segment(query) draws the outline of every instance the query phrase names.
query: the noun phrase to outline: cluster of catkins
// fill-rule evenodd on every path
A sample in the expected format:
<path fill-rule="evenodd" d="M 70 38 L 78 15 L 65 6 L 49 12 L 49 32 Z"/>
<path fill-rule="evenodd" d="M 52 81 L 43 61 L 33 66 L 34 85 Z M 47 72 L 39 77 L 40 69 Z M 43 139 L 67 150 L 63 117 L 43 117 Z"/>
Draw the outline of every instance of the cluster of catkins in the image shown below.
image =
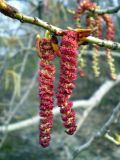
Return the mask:
<path fill-rule="evenodd" d="M 89 0 L 81 0 L 78 7 L 77 7 L 74 18 L 76 22 L 78 28 L 79 26 L 80 28 L 80 22 L 81 16 L 85 15 L 86 19 L 86 27 L 91 28 L 93 30 L 94 30 L 93 36 L 100 38 L 102 38 L 103 34 L 105 34 L 102 29 L 102 24 L 106 23 L 106 37 L 104 37 L 108 40 L 114 40 L 115 32 L 114 24 L 111 16 L 107 14 L 98 14 L 93 11 L 101 8 L 95 4 L 97 3 L 94 3 Z M 100 75 L 99 60 L 99 56 L 98 49 L 99 51 L 99 46 L 94 44 L 93 47 L 93 55 L 92 53 L 93 59 L 93 63 L 92 67 L 96 77 L 98 77 Z M 109 66 L 110 74 L 112 79 L 116 79 L 116 73 L 114 64 L 114 60 L 112 56 L 111 51 L 110 49 L 106 49 L 106 56 L 107 62 Z M 82 54 L 80 57 L 80 61 L 82 61 Z M 82 68 L 83 64 L 82 64 L 80 68 Z M 86 12 L 87 11 L 89 12 Z M 93 12 L 93 15 L 92 13 Z M 85 49 L 84 50 L 85 52 Z"/>
<path fill-rule="evenodd" d="M 55 58 L 58 54 L 57 53 L 59 52 L 60 60 L 60 73 L 59 82 L 56 94 L 57 104 L 60 109 L 61 116 L 64 126 L 66 129 L 66 133 L 70 135 L 74 134 L 74 133 L 76 129 L 76 123 L 75 112 L 72 108 L 73 103 L 69 100 L 75 87 L 74 80 L 75 82 L 76 76 L 77 54 L 78 45 L 78 41 L 80 41 L 80 38 L 86 37 L 90 34 L 91 30 L 86 30 L 81 34 L 79 34 L 79 29 L 78 31 L 72 30 L 67 30 L 63 32 L 61 43 L 59 47 L 57 46 L 55 47 L 56 43 L 55 39 L 51 38 L 52 37 L 46 38 L 42 38 L 41 40 L 40 36 L 37 36 L 36 45 L 36 46 L 38 53 L 39 58 L 40 56 L 40 61 L 39 65 L 40 67 L 38 79 L 39 83 L 39 92 L 40 104 L 39 109 L 40 107 L 40 112 L 39 114 L 41 118 L 40 123 L 39 130 L 40 128 L 40 142 L 41 146 L 46 147 L 49 145 L 51 138 L 51 130 L 53 126 L 53 115 L 52 111 L 54 106 L 54 101 L 55 93 L 54 95 L 55 68 L 53 62 Z M 58 48 L 59 50 L 60 51 L 57 50 L 54 48 Z"/>
<path fill-rule="evenodd" d="M 60 109 L 61 116 L 64 126 L 66 129 L 66 133 L 70 135 L 74 134 L 76 130 L 76 119 L 75 112 L 72 108 L 73 103 L 69 100 L 72 94 L 75 87 L 74 81 L 76 81 L 77 63 L 80 59 L 81 65 L 78 67 L 80 76 L 85 76 L 83 69 L 81 68 L 85 66 L 84 61 L 82 58 L 87 47 L 84 44 L 81 54 L 77 54 L 78 49 L 84 41 L 86 37 L 90 35 L 92 30 L 93 35 L 99 38 L 102 38 L 102 22 L 104 21 L 106 24 L 106 40 L 114 40 L 114 25 L 112 19 L 109 15 L 105 14 L 100 14 L 100 15 L 96 13 L 92 14 L 89 10 L 93 11 L 99 8 L 97 5 L 89 0 L 81 0 L 79 5 L 76 10 L 74 18 L 75 18 L 78 29 L 72 29 L 64 30 L 61 35 L 62 36 L 60 45 L 58 45 L 56 36 L 54 35 L 50 36 L 50 35 L 44 38 L 40 38 L 40 36 L 37 36 L 36 45 L 37 50 L 40 60 L 39 67 L 40 67 L 38 79 L 39 83 L 39 87 L 40 111 L 39 115 L 41 117 L 39 129 L 40 129 L 40 143 L 42 147 L 48 147 L 51 139 L 51 133 L 53 125 L 53 117 L 54 99 L 57 98 L 57 105 Z M 92 68 L 97 78 L 100 74 L 99 61 L 99 53 L 98 55 L 99 46 L 94 44 L 93 49 L 93 63 Z M 55 70 L 54 59 L 58 56 L 60 59 L 60 72 L 59 81 L 56 93 L 54 91 L 54 86 L 55 76 L 56 68 Z M 110 69 L 111 76 L 114 80 L 116 77 L 115 70 L 114 61 L 112 57 L 110 49 L 106 49 L 106 55 L 108 64 Z M 85 12 L 86 18 L 86 27 L 90 29 L 79 29 L 80 25 L 80 18 Z M 86 15 L 86 11 L 88 11 Z"/>

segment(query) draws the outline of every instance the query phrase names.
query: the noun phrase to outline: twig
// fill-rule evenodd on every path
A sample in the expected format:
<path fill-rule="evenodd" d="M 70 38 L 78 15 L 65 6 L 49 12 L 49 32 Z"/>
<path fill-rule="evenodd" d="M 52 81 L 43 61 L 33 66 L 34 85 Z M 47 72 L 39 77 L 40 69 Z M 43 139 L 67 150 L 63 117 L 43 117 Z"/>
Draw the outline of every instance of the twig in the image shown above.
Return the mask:
<path fill-rule="evenodd" d="M 93 95 L 90 99 L 89 102 L 90 100 L 89 106 L 84 112 L 77 125 L 77 129 L 76 134 L 77 132 L 82 126 L 88 116 L 93 109 L 94 108 L 99 104 L 101 100 L 109 91 L 112 87 L 115 87 L 113 86 L 114 82 L 112 84 L 111 82 L 113 81 L 108 81 L 102 85 Z M 120 78 L 120 74 L 117 78 L 118 80 Z"/>
<path fill-rule="evenodd" d="M 105 138 L 117 145 L 120 145 L 120 142 L 118 141 L 113 137 L 111 137 L 107 132 L 105 135 Z"/>
<path fill-rule="evenodd" d="M 19 53 L 27 53 L 25 52 L 23 51 L 30 51 L 28 52 L 33 51 L 32 53 L 36 51 L 36 48 L 34 47 L 26 47 L 28 48 L 24 47 L 22 49 L 18 49 L 15 53 L 12 54 L 14 55 L 10 55 L 9 58 L 13 58 Z"/>
<path fill-rule="evenodd" d="M 5 69 L 8 64 L 7 65 L 8 56 L 9 55 L 5 54 L 2 66 L 0 66 L 0 82 L 2 78 L 2 74 L 3 74 Z"/>
<path fill-rule="evenodd" d="M 109 80 L 107 81 L 102 85 L 100 87 L 93 95 L 92 97 L 87 100 L 83 100 L 75 101 L 73 103 L 73 107 L 76 108 L 80 107 L 87 108 L 92 106 L 93 107 L 97 106 L 101 101 L 102 99 L 110 90 L 111 89 L 119 83 L 120 83 L 120 75 L 118 75 L 116 81 Z M 25 120 L 24 120 L 20 122 L 15 122 L 17 123 L 10 124 L 6 127 L 7 126 L 0 126 L 0 132 L 6 132 L 6 129 L 9 133 L 10 132 L 21 129 L 34 125 L 38 123 L 40 118 L 39 116 L 35 116 L 29 119 Z M 55 108 L 53 112 L 54 115 L 58 115 L 59 113 L 59 108 Z"/>
<path fill-rule="evenodd" d="M 74 155 L 73 160 L 75 160 L 78 156 L 80 152 L 86 149 L 97 139 L 102 136 L 104 136 L 107 131 L 119 113 L 120 111 L 120 101 L 117 106 L 114 108 L 112 113 L 110 117 L 100 130 L 95 133 L 86 143 L 79 147 L 79 149 L 77 149 L 77 153 L 75 150 L 75 157 Z"/>
<path fill-rule="evenodd" d="M 106 40 L 101 40 L 101 39 L 90 36 L 88 37 L 87 37 L 85 41 L 86 41 L 92 44 L 96 44 L 102 47 L 106 47 L 111 49 L 114 50 L 118 50 L 116 49 L 120 50 L 120 43 L 110 41 Z"/>
<path fill-rule="evenodd" d="M 111 7 L 107 9 L 98 9 L 94 10 L 90 9 L 91 12 L 99 14 L 110 14 L 117 13 L 120 9 L 120 5 L 119 5 L 115 7 Z"/>
<path fill-rule="evenodd" d="M 120 5 L 119 5 L 115 7 L 110 7 L 106 9 L 89 9 L 90 12 L 95 13 L 100 15 L 103 14 L 110 14 L 117 13 L 120 9 Z M 75 11 L 69 8 L 65 7 L 66 11 L 69 13 L 74 15 L 75 13 Z"/>
<path fill-rule="evenodd" d="M 20 78 L 21 78 L 25 69 L 26 64 L 29 56 L 30 54 L 29 50 L 26 50 L 26 53 L 23 59 L 23 60 L 20 71 Z M 31 48 L 30 47 L 32 44 L 33 39 L 33 35 L 31 35 L 29 39 L 29 40 L 27 48 Z"/>
<path fill-rule="evenodd" d="M 20 75 L 20 80 L 22 77 L 22 75 L 24 71 L 26 62 L 27 62 L 28 57 L 30 53 L 31 52 L 27 52 L 27 54 L 25 54 L 21 67 L 19 75 Z M 16 91 L 14 90 L 12 97 L 9 103 L 9 109 L 10 109 L 8 113 L 10 116 L 11 114 L 10 115 L 11 111 L 13 111 L 13 108 L 12 107 L 15 101 L 16 97 Z M 28 43 L 28 47 L 30 47 L 30 46 L 32 42 L 31 43 L 32 39 L 31 37 Z M 9 117 L 8 118 L 9 120 Z"/>
<path fill-rule="evenodd" d="M 20 101 L 13 110 L 11 114 L 10 115 L 10 116 L 7 121 L 6 124 L 8 125 L 12 118 L 15 114 L 18 109 L 25 101 L 30 93 L 30 92 L 34 85 L 36 81 L 37 76 L 37 72 L 39 71 L 37 71 L 34 76 L 30 83 L 30 85 L 29 85 L 27 90 L 23 96 L 22 97 Z"/>
<path fill-rule="evenodd" d="M 5 132 L 5 134 L 0 144 L 0 148 L 1 148 L 5 140 L 6 140 L 7 134 L 9 132 L 8 129 L 9 124 L 11 120 L 15 114 L 18 110 L 19 107 L 20 109 L 20 107 L 24 102 L 27 98 L 29 94 L 35 83 L 37 76 L 37 72 L 36 72 L 28 88 L 28 89 L 21 99 L 20 101 L 13 110 L 10 114 L 10 115 L 6 121 L 4 126 Z"/>
<path fill-rule="evenodd" d="M 16 19 L 23 23 L 28 23 L 36 25 L 44 28 L 51 31 L 52 32 L 56 33 L 57 34 L 61 34 L 62 30 L 62 29 L 59 28 L 48 23 L 43 21 L 36 17 L 27 16 L 19 12 L 18 9 L 15 8 L 10 5 L 7 4 L 4 0 L 0 0 L 0 12 L 7 16 L 12 18 L 15 19 Z"/>
<path fill-rule="evenodd" d="M 80 118 L 80 119 L 77 124 L 77 129 L 75 133 L 76 135 L 77 133 L 80 129 L 87 118 L 90 113 L 93 109 L 95 107 L 97 107 L 93 105 L 93 106 L 88 107 L 84 112 Z"/>
<path fill-rule="evenodd" d="M 113 57 L 118 58 L 120 58 L 120 56 L 119 52 L 113 52 L 111 53 Z M 93 52 L 92 54 L 92 51 L 86 50 L 86 55 L 88 56 L 92 56 Z M 103 57 L 106 56 L 105 52 L 104 51 L 100 51 L 99 54 L 99 55 Z M 31 50 L 32 50 L 32 49 L 31 48 Z M 34 52 L 34 49 L 33 50 Z M 80 53 L 81 55 L 81 52 Z"/>
<path fill-rule="evenodd" d="M 7 4 L 4 0 L 0 0 L 0 12 L 7 16 L 20 21 L 23 23 L 29 23 L 35 25 L 36 25 L 43 28 L 48 30 L 58 35 L 61 35 L 63 33 L 63 29 L 59 28 L 48 23 L 36 17 L 27 16 L 21 13 L 15 8 Z M 116 49 L 120 50 L 120 43 L 104 40 L 101 40 L 97 38 L 90 36 L 85 39 L 85 41 L 86 41 L 90 43 L 94 44 L 94 43 L 101 46 L 102 47 L 110 48 L 112 49 Z"/>

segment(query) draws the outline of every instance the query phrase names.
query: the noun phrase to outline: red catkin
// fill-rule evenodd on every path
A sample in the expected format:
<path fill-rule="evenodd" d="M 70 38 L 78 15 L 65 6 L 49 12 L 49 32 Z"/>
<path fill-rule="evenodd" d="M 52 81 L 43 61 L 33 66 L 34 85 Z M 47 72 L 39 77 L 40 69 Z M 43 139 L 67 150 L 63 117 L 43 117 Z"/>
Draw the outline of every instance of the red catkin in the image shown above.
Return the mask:
<path fill-rule="evenodd" d="M 107 29 L 106 38 L 107 40 L 111 40 L 114 41 L 115 35 L 115 27 L 111 16 L 107 14 L 105 14 L 104 13 L 103 18 L 106 23 Z"/>
<path fill-rule="evenodd" d="M 91 9 L 95 9 L 96 8 L 96 4 L 92 2 L 89 1 L 91 0 L 81 0 L 78 7 L 77 7 L 74 18 L 77 19 L 79 19 L 82 14 L 87 10 Z"/>
<path fill-rule="evenodd" d="M 43 38 L 41 42 L 40 43 L 39 50 L 40 48 L 40 64 L 39 62 L 40 67 L 38 80 L 39 82 L 39 86 L 38 88 L 39 92 L 40 104 L 39 109 L 40 107 L 40 112 L 39 114 L 41 117 L 39 129 L 40 129 L 40 143 L 42 147 L 46 147 L 49 145 L 51 138 L 50 133 L 51 135 L 51 131 L 53 124 L 53 115 L 52 111 L 54 106 L 54 97 L 53 99 L 54 91 L 54 86 L 55 76 L 54 78 L 55 70 L 55 66 L 51 63 L 54 58 L 54 52 L 52 48 L 50 39 Z"/>
<path fill-rule="evenodd" d="M 60 69 L 60 78 L 56 96 L 57 98 L 57 104 L 60 108 L 60 111 L 62 115 L 62 119 L 64 123 L 64 125 L 66 129 L 66 133 L 71 135 L 74 134 L 74 133 L 76 129 L 76 123 L 75 112 L 72 108 L 73 103 L 69 101 L 69 99 L 73 91 L 72 91 L 75 86 L 73 83 L 76 78 L 76 70 L 77 60 L 76 62 L 77 50 L 78 46 L 77 41 L 77 34 L 75 31 L 69 30 L 70 31 L 65 31 L 64 35 L 63 35 L 61 44 L 60 49 L 61 54 Z"/>

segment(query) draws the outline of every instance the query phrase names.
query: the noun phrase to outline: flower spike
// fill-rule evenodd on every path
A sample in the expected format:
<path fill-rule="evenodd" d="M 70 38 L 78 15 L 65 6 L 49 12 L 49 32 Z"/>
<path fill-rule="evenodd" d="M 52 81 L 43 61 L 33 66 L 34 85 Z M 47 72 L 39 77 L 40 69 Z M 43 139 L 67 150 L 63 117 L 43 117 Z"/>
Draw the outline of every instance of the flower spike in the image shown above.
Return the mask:
<path fill-rule="evenodd" d="M 38 37 L 37 35 L 36 47 L 37 45 L 38 54 L 41 59 L 40 60 L 40 67 L 38 81 L 39 81 L 39 85 L 38 90 L 39 90 L 40 106 L 40 113 L 39 113 L 42 119 L 41 119 L 39 128 L 40 130 L 40 143 L 42 147 L 48 147 L 51 139 L 50 133 L 51 135 L 51 131 L 53 124 L 53 115 L 52 111 L 54 106 L 54 97 L 53 99 L 54 91 L 54 82 L 55 78 L 54 77 L 55 71 L 55 67 L 52 63 L 55 57 L 53 49 L 51 43 L 50 39 L 46 38 L 40 39 L 39 35 Z"/>
<path fill-rule="evenodd" d="M 76 77 L 76 70 L 77 60 L 76 62 L 78 44 L 77 43 L 77 32 L 72 30 L 68 30 L 66 31 L 65 31 L 63 36 L 62 39 L 60 49 L 61 54 L 60 69 L 60 76 L 59 85 L 57 91 L 56 98 L 57 96 L 57 103 L 60 108 L 60 111 L 62 115 L 62 119 L 64 123 L 64 125 L 66 129 L 66 133 L 71 135 L 74 134 L 74 133 L 76 129 L 76 123 L 75 112 L 72 108 L 72 103 L 69 99 L 72 93 L 72 91 L 75 86 L 73 83 L 75 81 Z"/>

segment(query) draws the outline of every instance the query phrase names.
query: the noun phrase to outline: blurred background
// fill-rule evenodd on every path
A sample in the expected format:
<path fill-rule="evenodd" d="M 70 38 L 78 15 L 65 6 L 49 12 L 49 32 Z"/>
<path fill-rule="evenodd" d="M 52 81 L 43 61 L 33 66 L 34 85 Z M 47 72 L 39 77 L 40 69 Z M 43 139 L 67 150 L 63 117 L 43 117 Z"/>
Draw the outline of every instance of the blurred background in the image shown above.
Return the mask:
<path fill-rule="evenodd" d="M 39 27 L 14 20 L 5 16 L 0 13 L 0 86 L 0 127 L 3 126 L 7 127 L 10 124 L 20 122 L 31 118 L 39 114 L 39 110 L 38 85 L 37 78 L 39 58 L 37 56 L 35 45 L 35 40 L 38 33 L 43 37 L 45 32 L 45 30 Z M 39 145 L 39 135 L 38 122 L 34 125 L 9 132 L 9 131 L 4 132 L 0 131 L 0 160 L 51 160 L 71 160 L 77 149 L 86 142 L 91 137 L 93 133 L 100 129 L 104 124 L 111 114 L 113 109 L 120 100 L 120 81 L 116 86 L 111 89 L 102 99 L 99 105 L 93 108 L 85 120 L 80 127 L 76 134 L 72 136 L 66 135 L 59 115 L 55 116 L 54 121 L 54 125 L 51 144 L 46 150 Z M 7 0 L 7 2 L 18 9 L 24 14 L 35 17 L 36 16 L 52 24 L 62 28 L 70 27 L 74 27 L 73 16 L 66 11 L 66 7 L 74 10 L 76 7 L 79 1 L 73 0 Z M 99 78 L 95 78 L 92 69 L 92 58 L 91 56 L 92 50 L 88 48 L 86 56 L 87 65 L 86 70 L 86 77 L 82 78 L 78 76 L 76 82 L 77 88 L 74 89 L 74 93 L 71 98 L 73 101 L 78 100 L 86 100 L 90 98 L 106 80 L 110 79 L 108 66 L 105 59 L 103 48 L 100 52 L 100 62 L 101 74 Z M 89 148 L 80 153 L 76 160 L 120 160 L 120 148 L 110 141 L 103 137 L 101 137 L 94 142 Z M 120 11 L 112 15 L 115 26 L 115 41 L 120 42 L 120 34 L 119 30 L 120 24 Z M 116 6 L 120 5 L 120 0 L 103 1 L 99 0 L 93 0 L 104 9 L 110 6 Z M 115 121 L 110 128 L 110 135 L 114 138 L 116 133 L 120 134 L 120 121 Z M 120 55 L 118 51 L 113 51 L 117 73 L 120 74 Z M 80 107 L 76 108 L 77 114 L 77 121 L 80 122 L 85 111 L 85 108 Z M 55 59 L 56 69 L 57 67 L 55 86 L 57 86 L 59 79 L 59 59 Z"/>

